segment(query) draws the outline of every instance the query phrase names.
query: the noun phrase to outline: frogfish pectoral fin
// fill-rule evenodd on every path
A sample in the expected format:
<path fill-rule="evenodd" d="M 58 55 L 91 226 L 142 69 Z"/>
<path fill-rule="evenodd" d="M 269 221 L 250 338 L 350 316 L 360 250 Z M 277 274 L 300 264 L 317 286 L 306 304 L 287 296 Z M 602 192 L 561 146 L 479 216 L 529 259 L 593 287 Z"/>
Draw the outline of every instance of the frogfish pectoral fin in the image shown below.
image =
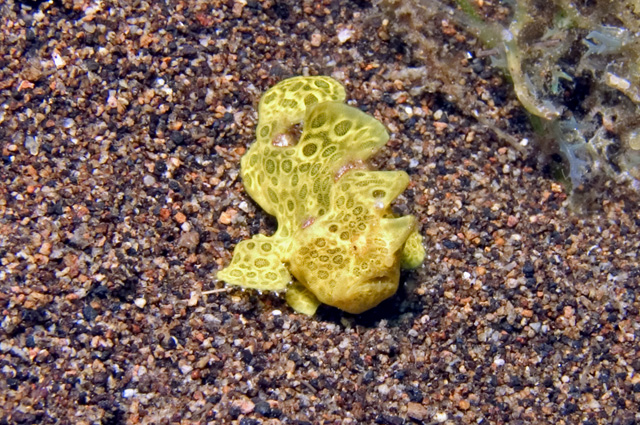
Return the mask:
<path fill-rule="evenodd" d="M 298 312 L 312 317 L 321 303 L 312 292 L 308 290 L 305 286 L 298 282 L 294 282 L 288 289 L 286 293 L 286 301 L 292 308 Z"/>
<path fill-rule="evenodd" d="M 284 290 L 292 279 L 290 273 L 282 262 L 278 242 L 273 238 L 259 234 L 236 245 L 233 255 L 233 259 L 229 266 L 217 273 L 217 278 L 231 284 L 247 288 L 269 291 L 279 291 Z"/>
<path fill-rule="evenodd" d="M 401 257 L 401 268 L 410 270 L 418 268 L 424 261 L 426 254 L 423 242 L 423 238 L 421 234 L 415 231 L 409 235 L 404 245 Z"/>

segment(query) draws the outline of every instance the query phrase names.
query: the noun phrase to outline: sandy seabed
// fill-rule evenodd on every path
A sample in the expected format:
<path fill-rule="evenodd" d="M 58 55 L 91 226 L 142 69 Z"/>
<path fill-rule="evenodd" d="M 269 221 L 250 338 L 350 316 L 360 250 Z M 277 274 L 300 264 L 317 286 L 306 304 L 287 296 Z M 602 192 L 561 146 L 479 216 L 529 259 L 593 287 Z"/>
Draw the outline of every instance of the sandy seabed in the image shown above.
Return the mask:
<path fill-rule="evenodd" d="M 20 4 L 10 0 L 0 3 L 0 310 L 0 424 L 394 424 L 634 424 L 640 421 L 639 219 L 638 195 L 623 187 L 605 186 L 604 202 L 587 215 L 569 210 L 566 191 L 540 162 L 527 121 L 500 73 L 489 66 L 489 59 L 469 60 L 465 89 L 512 138 L 530 144 L 511 145 L 439 92 L 417 89 L 409 71 L 421 66 L 406 42 L 386 30 L 385 16 L 365 1 L 68 1 Z M 383 121 L 392 138 L 374 162 L 382 170 L 406 169 L 413 180 L 394 208 L 418 216 L 428 252 L 423 268 L 403 274 L 399 294 L 369 312 L 355 317 L 324 306 L 312 319 L 292 312 L 281 297 L 225 287 L 214 274 L 230 261 L 234 245 L 253 234 L 274 232 L 276 223 L 245 194 L 239 175 L 239 159 L 253 140 L 259 96 L 274 83 L 292 75 L 331 75 L 345 85 L 350 103 Z M 477 47 L 466 37 L 446 26 L 432 35 L 446 49 L 472 53 Z"/>

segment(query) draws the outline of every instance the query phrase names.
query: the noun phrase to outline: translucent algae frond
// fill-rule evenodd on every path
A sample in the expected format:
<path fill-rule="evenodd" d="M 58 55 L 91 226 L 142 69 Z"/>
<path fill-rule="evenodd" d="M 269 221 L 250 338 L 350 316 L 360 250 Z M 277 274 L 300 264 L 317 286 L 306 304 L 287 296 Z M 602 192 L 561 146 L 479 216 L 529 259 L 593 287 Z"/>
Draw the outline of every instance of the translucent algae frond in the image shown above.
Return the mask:
<path fill-rule="evenodd" d="M 360 313 L 373 307 L 396 292 L 401 267 L 414 268 L 421 264 L 425 255 L 421 237 L 416 230 L 416 219 L 412 216 L 394 217 L 389 205 L 407 186 L 410 177 L 403 171 L 368 171 L 365 161 L 379 150 L 388 140 L 388 135 L 381 123 L 357 109 L 344 104 L 345 90 L 339 83 L 329 77 L 294 77 L 281 82 L 266 92 L 260 100 L 256 141 L 241 160 L 241 173 L 247 192 L 267 212 L 277 217 L 278 229 L 273 236 L 258 235 L 237 245 L 230 265 L 218 273 L 218 278 L 232 284 L 261 290 L 286 291 L 287 302 L 298 311 L 312 316 L 321 302 L 352 313 Z"/>
<path fill-rule="evenodd" d="M 403 84 L 412 95 L 425 90 L 444 94 L 464 112 L 492 128 L 500 128 L 500 123 L 493 120 L 485 99 L 473 95 L 469 89 L 492 79 L 485 55 L 490 53 L 493 66 L 500 67 L 513 83 L 514 93 L 529 115 L 539 142 L 537 148 L 548 158 L 563 158 L 562 180 L 570 184 L 572 193 L 571 206 L 588 210 L 612 194 L 605 185 L 611 180 L 630 183 L 638 191 L 640 184 L 640 1 L 517 0 L 492 2 L 464 0 L 374 0 L 389 24 L 380 33 L 390 38 L 389 31 L 401 35 L 407 43 L 407 53 L 414 63 L 422 62 L 424 66 L 390 73 L 389 78 L 413 81 L 413 85 Z M 523 149 L 508 129 L 495 133 L 519 150 Z M 468 50 L 457 45 L 464 39 L 468 40 Z M 456 31 L 461 31 L 453 37 L 441 37 Z M 480 43 L 468 38 L 471 33 Z M 477 70 L 478 76 L 474 78 L 472 70 Z"/>

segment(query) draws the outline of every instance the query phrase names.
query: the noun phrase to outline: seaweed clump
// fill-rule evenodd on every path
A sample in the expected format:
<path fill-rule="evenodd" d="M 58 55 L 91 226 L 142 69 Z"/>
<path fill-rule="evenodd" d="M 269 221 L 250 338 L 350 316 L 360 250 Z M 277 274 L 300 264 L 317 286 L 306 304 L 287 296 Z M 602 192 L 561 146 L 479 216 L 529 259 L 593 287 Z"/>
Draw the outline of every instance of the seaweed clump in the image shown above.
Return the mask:
<path fill-rule="evenodd" d="M 345 90 L 338 82 L 328 77 L 294 77 L 281 82 L 267 91 L 260 100 L 255 142 L 241 160 L 241 174 L 247 192 L 266 212 L 277 217 L 278 229 L 272 237 L 259 234 L 236 245 L 230 266 L 218 272 L 218 278 L 228 283 L 258 290 L 285 291 L 288 304 L 298 311 L 312 316 L 321 302 L 357 314 L 375 306 L 396 292 L 401 268 L 416 268 L 422 263 L 425 253 L 415 217 L 409 215 L 396 218 L 391 211 L 390 204 L 408 185 L 410 177 L 403 171 L 371 171 L 365 162 L 388 141 L 388 134 L 380 122 L 357 109 L 344 104 Z"/>
<path fill-rule="evenodd" d="M 636 0 L 580 2 L 568 0 L 553 0 L 546 2 L 527 0 L 499 3 L 493 6 L 468 0 L 378 0 L 378 6 L 387 14 L 391 27 L 406 38 L 426 62 L 432 64 L 435 50 L 433 39 L 435 24 L 429 25 L 427 21 L 455 24 L 478 39 L 485 50 L 479 53 L 492 55 L 492 64 L 502 69 L 512 82 L 516 96 L 529 115 L 541 142 L 541 150 L 549 158 L 559 153 L 568 165 L 560 174 L 572 189 L 572 198 L 576 206 L 586 206 L 601 192 L 602 184 L 612 179 L 619 182 L 629 181 L 636 190 L 640 189 L 640 3 Z M 442 90 L 460 104 L 465 98 L 460 93 L 463 88 L 447 83 L 465 72 L 448 60 L 450 67 L 437 67 L 430 77 L 440 78 Z M 477 108 L 476 103 L 468 109 Z"/>

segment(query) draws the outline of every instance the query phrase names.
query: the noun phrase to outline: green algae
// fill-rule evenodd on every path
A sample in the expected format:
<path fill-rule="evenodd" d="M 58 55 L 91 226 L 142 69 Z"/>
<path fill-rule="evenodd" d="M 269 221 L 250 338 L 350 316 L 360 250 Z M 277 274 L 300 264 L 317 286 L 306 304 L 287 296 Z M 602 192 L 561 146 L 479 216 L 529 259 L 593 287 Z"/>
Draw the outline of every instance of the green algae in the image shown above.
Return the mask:
<path fill-rule="evenodd" d="M 500 67 L 513 84 L 515 95 L 536 124 L 539 150 L 551 157 L 555 153 L 560 154 L 568 166 L 564 173 L 572 189 L 573 206 L 584 207 L 603 195 L 602 184 L 608 181 L 627 182 L 640 191 L 640 36 L 640 3 L 636 0 L 580 2 L 568 0 L 502 2 L 493 6 L 510 9 L 507 19 L 497 21 L 485 14 L 486 9 L 469 0 L 444 1 L 440 0 L 379 0 L 378 4 L 398 31 L 411 41 L 416 52 L 424 52 L 424 63 L 439 65 L 432 58 L 434 50 L 424 34 L 436 26 L 439 20 L 446 19 L 476 37 L 486 49 L 493 49 L 493 64 Z M 458 81 L 465 71 L 444 63 L 433 68 L 432 78 L 439 76 L 444 83 L 439 89 L 449 94 L 458 103 L 465 102 L 462 88 L 448 86 L 446 81 Z M 424 20 L 432 20 L 435 24 L 429 25 Z"/>

